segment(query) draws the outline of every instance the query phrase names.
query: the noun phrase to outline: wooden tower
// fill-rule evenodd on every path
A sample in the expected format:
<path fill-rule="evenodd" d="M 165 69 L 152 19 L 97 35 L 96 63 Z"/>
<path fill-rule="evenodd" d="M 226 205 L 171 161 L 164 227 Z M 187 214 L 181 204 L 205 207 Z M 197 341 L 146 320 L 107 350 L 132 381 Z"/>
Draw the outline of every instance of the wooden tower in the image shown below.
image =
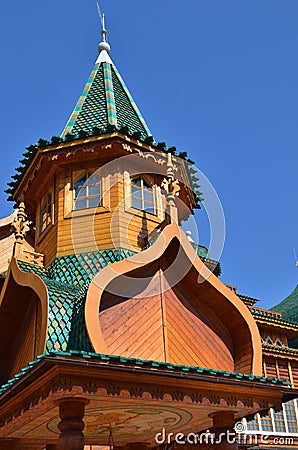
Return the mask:
<path fill-rule="evenodd" d="M 269 378 L 263 373 L 262 344 L 259 329 L 250 309 L 253 305 L 239 297 L 235 291 L 219 280 L 219 262 L 210 260 L 206 249 L 190 241 L 179 225 L 200 205 L 201 199 L 194 168 L 186 156 L 155 141 L 111 58 L 103 17 L 102 41 L 99 45 L 99 55 L 85 88 L 61 136 L 29 147 L 10 185 L 9 194 L 19 207 L 12 221 L 14 236 L 10 263 L 1 281 L 0 320 L 0 449 L 35 449 L 82 450 L 85 446 L 100 445 L 126 449 L 160 447 L 160 433 L 192 435 L 211 429 L 216 437 L 233 428 L 235 421 L 257 413 L 266 414 L 270 408 L 280 410 L 282 401 L 293 399 L 297 394 L 288 381 Z M 218 448 L 237 448 L 224 437 Z"/>

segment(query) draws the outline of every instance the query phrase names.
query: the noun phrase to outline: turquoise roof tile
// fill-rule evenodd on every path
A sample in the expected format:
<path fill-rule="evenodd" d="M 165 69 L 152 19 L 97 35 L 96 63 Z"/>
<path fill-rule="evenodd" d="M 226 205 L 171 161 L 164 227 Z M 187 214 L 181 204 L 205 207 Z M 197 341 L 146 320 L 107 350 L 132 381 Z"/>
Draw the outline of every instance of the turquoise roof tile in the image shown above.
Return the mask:
<path fill-rule="evenodd" d="M 42 267 L 22 261 L 17 261 L 21 271 L 34 273 L 40 277 L 47 286 L 49 298 L 49 309 L 48 332 L 46 346 L 47 351 L 65 351 L 69 350 L 92 351 L 93 349 L 89 339 L 85 323 L 84 311 L 87 291 L 90 283 L 94 276 L 102 269 L 113 262 L 122 260 L 133 255 L 133 251 L 120 248 L 66 256 L 56 258 L 50 266 L 46 269 Z"/>
<path fill-rule="evenodd" d="M 138 132 L 143 139 L 152 135 L 145 121 L 117 69 L 105 51 L 102 51 L 93 69 L 82 93 L 63 131 L 61 136 L 64 137 L 69 133 L 76 134 L 82 131 L 92 132 L 93 128 L 96 127 L 100 129 L 107 130 L 109 125 L 113 125 L 120 128 L 127 127 L 131 133 Z"/>
<path fill-rule="evenodd" d="M 298 285 L 297 285 L 293 292 L 285 299 L 277 305 L 270 309 L 273 311 L 281 313 L 283 318 L 284 319 L 288 321 L 298 323 Z"/>
<path fill-rule="evenodd" d="M 43 358 L 53 358 L 61 356 L 73 358 L 76 357 L 81 357 L 100 362 L 108 362 L 120 365 L 125 364 L 129 366 L 141 367 L 145 366 L 150 368 L 168 370 L 178 372 L 188 372 L 199 373 L 217 377 L 227 377 L 231 379 L 240 379 L 268 384 L 274 384 L 288 387 L 292 385 L 287 380 L 274 378 L 267 378 L 260 376 L 256 376 L 248 374 L 242 374 L 235 372 L 229 372 L 221 370 L 217 370 L 193 366 L 187 366 L 172 364 L 150 360 L 142 360 L 134 358 L 112 355 L 105 355 L 87 351 L 72 350 L 63 352 L 59 351 L 51 351 L 39 356 L 36 360 L 32 362 L 18 374 L 17 374 L 9 381 L 0 387 L 0 396 L 11 386 L 28 372 L 31 368 L 39 363 Z"/>
<path fill-rule="evenodd" d="M 284 320 L 298 324 L 298 284 L 296 287 L 290 295 L 285 299 L 277 305 L 270 309 L 273 311 L 281 313 Z M 298 338 L 292 339 L 289 343 L 291 347 L 298 348 Z"/>

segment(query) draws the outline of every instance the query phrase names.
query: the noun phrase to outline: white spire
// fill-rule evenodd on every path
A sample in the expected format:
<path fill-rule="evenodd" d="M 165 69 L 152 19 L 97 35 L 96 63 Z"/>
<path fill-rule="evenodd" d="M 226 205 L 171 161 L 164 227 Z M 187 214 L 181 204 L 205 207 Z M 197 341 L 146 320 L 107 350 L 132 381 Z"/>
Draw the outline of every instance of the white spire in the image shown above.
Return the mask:
<path fill-rule="evenodd" d="M 112 64 L 114 64 L 109 56 L 110 48 L 107 38 L 108 33 L 105 27 L 105 14 L 101 12 L 98 2 L 97 3 L 97 9 L 101 24 L 102 28 L 101 30 L 102 40 L 99 44 L 98 46 L 99 56 L 96 62 L 96 64 L 101 64 L 99 63 L 106 62 Z"/>

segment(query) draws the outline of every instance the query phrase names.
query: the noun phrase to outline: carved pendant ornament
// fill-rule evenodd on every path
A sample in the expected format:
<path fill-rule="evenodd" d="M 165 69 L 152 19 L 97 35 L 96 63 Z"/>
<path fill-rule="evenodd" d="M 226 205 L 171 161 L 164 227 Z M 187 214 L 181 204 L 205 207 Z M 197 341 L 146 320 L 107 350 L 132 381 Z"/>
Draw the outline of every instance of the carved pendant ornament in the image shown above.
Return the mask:
<path fill-rule="evenodd" d="M 18 209 L 17 215 L 12 223 L 11 227 L 14 233 L 15 237 L 15 241 L 19 243 L 22 243 L 27 233 L 30 229 L 30 226 L 32 223 L 28 218 L 25 212 L 25 203 L 21 202 Z"/>

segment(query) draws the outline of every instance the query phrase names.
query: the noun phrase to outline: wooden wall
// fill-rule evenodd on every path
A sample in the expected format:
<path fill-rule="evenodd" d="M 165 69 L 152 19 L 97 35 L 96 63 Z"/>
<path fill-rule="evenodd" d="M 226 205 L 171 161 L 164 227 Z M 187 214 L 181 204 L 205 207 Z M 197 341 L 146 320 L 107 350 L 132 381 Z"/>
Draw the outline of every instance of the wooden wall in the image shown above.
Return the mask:
<path fill-rule="evenodd" d="M 72 196 L 71 188 L 72 178 L 72 171 L 78 169 L 78 164 L 61 168 L 56 175 L 54 190 L 54 224 L 48 227 L 41 236 L 37 236 L 35 251 L 45 255 L 45 266 L 49 265 L 55 257 L 121 247 L 138 251 L 144 246 L 144 237 L 156 227 L 162 221 L 157 216 L 146 214 L 136 210 L 128 211 L 125 201 L 125 190 L 123 173 L 116 173 L 109 177 L 111 188 L 109 194 L 105 199 L 105 206 L 97 208 L 96 212 L 87 209 L 73 212 L 71 207 L 67 212 L 68 196 Z"/>
<path fill-rule="evenodd" d="M 1 305 L 0 327 L 2 332 L 0 343 L 0 382 L 2 383 L 11 378 L 30 362 L 34 360 L 40 351 L 42 330 L 41 331 L 42 322 L 40 302 L 35 293 L 30 288 L 20 286 L 11 278 Z"/>
<path fill-rule="evenodd" d="M 108 353 L 137 358 L 171 362 L 171 363 L 234 371 L 234 359 L 232 338 L 227 328 L 215 314 L 202 301 L 197 308 L 192 300 L 185 297 L 182 290 L 175 292 L 169 287 L 161 271 L 157 270 L 150 282 L 148 275 L 144 270 L 144 290 L 131 298 L 124 298 L 113 293 L 113 286 L 109 286 L 111 293 L 104 294 L 99 317 L 104 339 L 108 348 Z M 165 289 L 160 291 L 161 284 Z"/>
<path fill-rule="evenodd" d="M 6 226 L 1 228 L 0 229 L 0 274 L 5 273 L 7 270 L 12 256 L 15 239 L 14 233 L 11 230 L 10 224 Z M 25 240 L 24 243 L 24 249 L 31 251 L 34 251 L 34 248 L 30 244 L 30 243 Z"/>
<path fill-rule="evenodd" d="M 265 356 L 263 362 L 263 368 L 264 376 L 268 377 L 277 378 L 281 378 L 286 380 L 293 384 L 294 387 L 298 388 L 298 359 L 290 358 L 292 359 Z"/>

